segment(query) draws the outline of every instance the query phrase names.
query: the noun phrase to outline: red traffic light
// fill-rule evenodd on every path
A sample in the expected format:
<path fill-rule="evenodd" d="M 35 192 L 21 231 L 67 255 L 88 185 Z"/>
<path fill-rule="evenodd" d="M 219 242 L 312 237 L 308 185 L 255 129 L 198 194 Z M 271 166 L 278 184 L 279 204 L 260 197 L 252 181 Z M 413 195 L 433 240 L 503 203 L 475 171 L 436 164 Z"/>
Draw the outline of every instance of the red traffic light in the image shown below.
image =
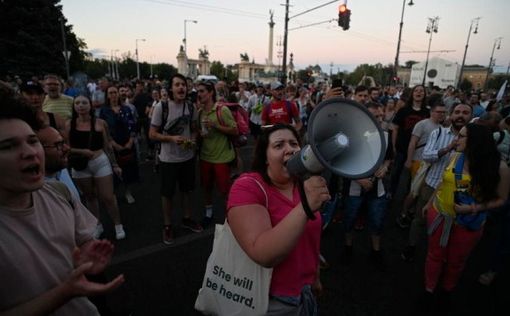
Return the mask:
<path fill-rule="evenodd" d="M 347 6 L 345 4 L 341 4 L 339 7 L 339 12 L 342 13 L 346 12 L 347 10 Z"/>

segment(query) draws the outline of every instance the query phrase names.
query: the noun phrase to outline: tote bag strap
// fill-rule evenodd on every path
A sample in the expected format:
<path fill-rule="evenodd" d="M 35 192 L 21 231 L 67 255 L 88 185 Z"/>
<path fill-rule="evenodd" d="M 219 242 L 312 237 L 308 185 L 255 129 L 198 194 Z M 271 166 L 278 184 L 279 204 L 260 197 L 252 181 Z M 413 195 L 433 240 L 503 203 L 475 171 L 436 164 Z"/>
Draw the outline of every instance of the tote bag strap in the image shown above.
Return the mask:
<path fill-rule="evenodd" d="M 251 179 L 256 183 L 264 194 L 266 203 L 266 209 L 268 209 L 268 196 L 266 191 L 262 184 L 256 179 L 252 177 L 248 177 Z"/>

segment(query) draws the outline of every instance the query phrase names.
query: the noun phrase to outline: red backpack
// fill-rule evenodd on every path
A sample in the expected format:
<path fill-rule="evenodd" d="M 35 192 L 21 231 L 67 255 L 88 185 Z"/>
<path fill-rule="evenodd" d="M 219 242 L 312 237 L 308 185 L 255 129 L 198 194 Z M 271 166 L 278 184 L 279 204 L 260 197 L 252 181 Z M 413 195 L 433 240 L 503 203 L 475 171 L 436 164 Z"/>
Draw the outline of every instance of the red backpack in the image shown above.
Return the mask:
<path fill-rule="evenodd" d="M 217 105 L 216 112 L 218 121 L 221 125 L 226 126 L 226 125 L 221 115 L 222 110 L 221 109 L 224 105 L 230 110 L 235 121 L 237 126 L 238 131 L 238 135 L 234 136 L 229 136 L 232 143 L 235 147 L 241 147 L 246 145 L 248 141 L 249 127 L 249 119 L 248 112 L 241 106 L 237 103 L 218 103 Z"/>

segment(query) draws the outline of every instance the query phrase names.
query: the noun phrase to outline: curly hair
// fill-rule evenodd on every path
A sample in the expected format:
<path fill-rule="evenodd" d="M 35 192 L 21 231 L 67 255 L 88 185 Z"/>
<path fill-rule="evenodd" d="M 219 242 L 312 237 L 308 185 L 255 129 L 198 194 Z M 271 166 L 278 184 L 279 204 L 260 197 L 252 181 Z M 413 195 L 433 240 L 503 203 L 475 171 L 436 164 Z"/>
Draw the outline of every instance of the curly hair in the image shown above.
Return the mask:
<path fill-rule="evenodd" d="M 464 152 L 469 164 L 469 170 L 472 180 L 472 192 L 478 201 L 485 202 L 497 197 L 497 189 L 500 179 L 499 169 L 500 165 L 500 154 L 497 149 L 492 133 L 488 127 L 472 123 L 466 124 L 467 136 L 466 146 Z"/>
<path fill-rule="evenodd" d="M 294 127 L 290 125 L 286 124 L 276 124 L 266 128 L 263 128 L 262 132 L 257 141 L 254 153 L 254 158 L 251 169 L 255 172 L 259 173 L 263 178 L 266 183 L 271 184 L 271 181 L 268 175 L 267 170 L 267 150 L 269 146 L 269 139 L 270 135 L 276 131 L 286 129 L 292 132 L 301 148 L 302 143 L 298 133 Z"/>

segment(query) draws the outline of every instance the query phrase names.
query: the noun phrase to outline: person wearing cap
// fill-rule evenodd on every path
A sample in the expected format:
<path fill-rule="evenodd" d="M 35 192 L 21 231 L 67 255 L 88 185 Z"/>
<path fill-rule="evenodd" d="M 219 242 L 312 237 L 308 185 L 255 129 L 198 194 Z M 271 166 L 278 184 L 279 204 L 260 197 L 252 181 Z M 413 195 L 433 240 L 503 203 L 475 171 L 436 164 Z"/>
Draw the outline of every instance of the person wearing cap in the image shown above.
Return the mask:
<path fill-rule="evenodd" d="M 300 119 L 299 111 L 295 103 L 286 100 L 284 94 L 284 86 L 280 81 L 275 81 L 270 84 L 272 98 L 271 103 L 263 108 L 261 119 L 261 125 L 290 124 L 294 126 L 298 131 L 302 128 L 302 123 Z"/>
<path fill-rule="evenodd" d="M 43 102 L 43 111 L 55 113 L 59 115 L 65 119 L 71 119 L 72 113 L 73 102 L 73 98 L 62 94 L 62 86 L 60 76 L 50 74 L 45 76 L 44 81 L 45 89 L 47 94 Z"/>
<path fill-rule="evenodd" d="M 43 102 L 45 93 L 43 87 L 36 81 L 26 81 L 20 86 L 20 90 L 23 97 L 25 97 L 36 113 L 37 118 L 42 126 L 50 126 L 60 131 L 64 131 L 65 127 L 65 120 L 59 115 L 51 112 L 47 112 L 43 111 Z"/>

